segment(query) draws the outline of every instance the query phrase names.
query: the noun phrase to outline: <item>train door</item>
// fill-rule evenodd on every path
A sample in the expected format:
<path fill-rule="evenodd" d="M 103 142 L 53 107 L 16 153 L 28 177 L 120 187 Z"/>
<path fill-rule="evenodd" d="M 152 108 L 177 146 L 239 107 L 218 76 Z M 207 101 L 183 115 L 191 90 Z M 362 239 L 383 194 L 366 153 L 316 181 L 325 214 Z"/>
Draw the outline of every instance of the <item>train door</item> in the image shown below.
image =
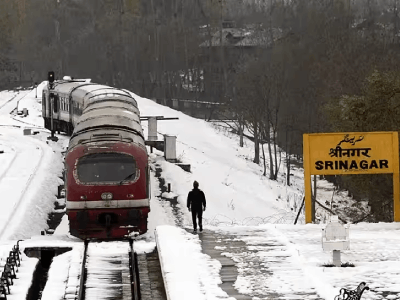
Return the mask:
<path fill-rule="evenodd" d="M 69 108 L 68 112 L 69 114 L 68 131 L 67 135 L 72 135 L 73 129 L 73 118 L 74 108 L 73 103 L 72 94 L 71 92 L 68 96 Z"/>
<path fill-rule="evenodd" d="M 54 95 L 53 110 L 53 114 L 54 112 L 53 118 L 59 119 L 60 105 L 60 99 L 58 94 L 56 94 Z"/>
<path fill-rule="evenodd" d="M 60 100 L 59 95 L 53 92 L 52 95 L 53 93 L 52 99 L 53 97 L 52 103 L 53 112 L 52 110 L 53 119 L 53 130 L 55 131 L 59 131 L 61 130 L 61 126 L 59 121 L 60 119 Z M 51 103 L 50 104 L 51 106 Z"/>
<path fill-rule="evenodd" d="M 46 117 L 50 116 L 50 109 L 48 103 L 48 95 L 47 90 L 43 89 L 42 94 L 42 117 L 44 118 L 48 118 Z"/>

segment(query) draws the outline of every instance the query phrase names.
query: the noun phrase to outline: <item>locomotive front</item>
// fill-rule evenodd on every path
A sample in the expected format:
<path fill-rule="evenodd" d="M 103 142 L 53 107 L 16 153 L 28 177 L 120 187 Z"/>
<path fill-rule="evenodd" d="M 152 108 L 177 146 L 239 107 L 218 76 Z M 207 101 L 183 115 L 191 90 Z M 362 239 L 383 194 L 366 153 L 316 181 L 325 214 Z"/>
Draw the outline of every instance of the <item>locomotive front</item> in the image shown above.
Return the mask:
<path fill-rule="evenodd" d="M 76 125 L 68 147 L 68 151 L 65 158 L 66 176 L 65 180 L 67 205 L 67 212 L 70 224 L 70 233 L 80 238 L 97 238 L 101 239 L 122 238 L 129 236 L 133 232 L 143 235 L 147 230 L 147 218 L 149 211 L 149 175 L 148 158 L 137 108 L 131 104 L 117 99 L 108 99 L 113 96 L 108 94 L 107 99 L 98 100 L 92 99 L 91 104 L 87 106 Z"/>
<path fill-rule="evenodd" d="M 137 145 L 132 145 L 131 143 L 106 141 L 107 142 L 92 142 L 77 146 L 66 155 L 67 193 L 67 211 L 70 224 L 70 234 L 82 238 L 123 238 L 134 232 L 141 234 L 147 232 L 147 216 L 149 212 L 149 197 L 147 152 Z"/>

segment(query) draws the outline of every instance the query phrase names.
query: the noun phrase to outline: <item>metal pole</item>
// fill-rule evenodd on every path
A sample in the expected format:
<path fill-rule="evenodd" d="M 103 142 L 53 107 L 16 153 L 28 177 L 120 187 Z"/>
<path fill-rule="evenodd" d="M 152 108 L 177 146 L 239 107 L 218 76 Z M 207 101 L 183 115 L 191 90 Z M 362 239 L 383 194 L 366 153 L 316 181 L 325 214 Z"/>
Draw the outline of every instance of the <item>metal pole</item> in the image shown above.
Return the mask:
<path fill-rule="evenodd" d="M 393 208 L 394 214 L 394 222 L 400 222 L 400 187 L 399 183 L 400 179 L 399 170 L 399 149 L 398 144 L 399 146 L 398 140 L 399 140 L 397 132 L 393 132 L 392 144 L 393 146 L 393 161 L 394 159 L 393 166 L 393 192 L 394 204 Z"/>
<path fill-rule="evenodd" d="M 54 96 L 53 94 L 50 98 L 50 102 L 51 106 L 50 104 L 51 108 L 50 106 L 51 112 L 50 110 L 51 118 L 51 138 L 54 138 L 53 116 L 54 102 Z"/>
<path fill-rule="evenodd" d="M 316 188 L 317 190 L 316 181 L 316 175 L 313 175 L 314 189 L 310 189 L 313 191 L 312 196 L 312 221 L 314 224 L 315 220 L 316 198 L 317 193 Z"/>

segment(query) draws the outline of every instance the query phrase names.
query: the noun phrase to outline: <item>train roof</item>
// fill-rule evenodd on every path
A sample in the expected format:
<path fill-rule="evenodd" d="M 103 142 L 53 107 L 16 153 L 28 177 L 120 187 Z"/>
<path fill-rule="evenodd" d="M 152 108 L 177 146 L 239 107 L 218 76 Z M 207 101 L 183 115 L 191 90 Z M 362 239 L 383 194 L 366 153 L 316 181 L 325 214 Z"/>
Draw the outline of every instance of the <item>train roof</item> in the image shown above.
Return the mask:
<path fill-rule="evenodd" d="M 58 80 L 54 82 L 54 90 L 60 93 L 67 93 L 73 89 L 80 86 L 89 85 L 94 85 L 94 83 L 92 83 L 85 81 L 77 80 L 79 81 L 72 81 Z M 48 89 L 48 85 L 47 84 L 44 88 L 44 89 Z"/>
<path fill-rule="evenodd" d="M 72 97 L 82 110 L 82 114 L 74 123 L 74 130 L 71 139 L 82 135 L 86 136 L 88 132 L 105 128 L 116 130 L 120 130 L 135 135 L 144 142 L 144 136 L 142 127 L 140 121 L 140 113 L 135 100 L 128 91 L 104 85 L 93 83 L 83 80 L 63 80 L 54 82 L 54 91 L 59 94 Z"/>
<path fill-rule="evenodd" d="M 89 110 L 81 115 L 77 121 L 74 130 L 74 135 L 76 135 L 83 131 L 87 130 L 91 128 L 98 128 L 104 126 L 112 127 L 117 128 L 124 128 L 132 131 L 144 138 L 143 130 L 140 121 L 140 115 L 132 110 L 128 110 L 123 107 L 99 107 L 95 109 Z"/>
<path fill-rule="evenodd" d="M 83 113 L 85 114 L 90 111 L 96 110 L 102 108 L 108 108 L 112 109 L 113 108 L 124 109 L 132 112 L 140 116 L 140 113 L 138 108 L 132 105 L 131 106 L 131 102 L 127 102 L 120 98 L 115 100 L 110 101 L 109 99 L 100 99 L 95 102 L 94 100 L 89 106 L 88 106 L 84 109 Z"/>
<path fill-rule="evenodd" d="M 122 100 L 128 103 L 137 107 L 137 103 L 130 93 L 124 90 L 109 86 L 90 82 L 83 80 L 76 80 L 68 81 L 63 80 L 59 81 L 55 81 L 54 87 L 54 91 L 58 93 L 63 94 L 71 95 L 76 98 L 80 100 L 83 104 L 83 108 L 85 108 L 89 105 L 94 102 L 105 100 Z"/>
<path fill-rule="evenodd" d="M 132 105 L 136 107 L 137 107 L 137 103 L 136 101 L 131 95 L 124 91 L 119 89 L 111 88 L 99 88 L 92 91 L 91 91 L 85 95 L 83 99 L 84 103 L 84 107 L 87 107 L 92 104 L 100 101 L 109 100 L 123 101 Z"/>
<path fill-rule="evenodd" d="M 68 151 L 77 146 L 77 145 L 81 145 L 93 143 L 114 142 L 132 143 L 136 145 L 146 151 L 145 143 L 143 138 L 139 135 L 136 134 L 131 131 L 118 128 L 107 128 L 95 128 L 89 129 L 77 135 L 71 137 L 69 142 Z"/>

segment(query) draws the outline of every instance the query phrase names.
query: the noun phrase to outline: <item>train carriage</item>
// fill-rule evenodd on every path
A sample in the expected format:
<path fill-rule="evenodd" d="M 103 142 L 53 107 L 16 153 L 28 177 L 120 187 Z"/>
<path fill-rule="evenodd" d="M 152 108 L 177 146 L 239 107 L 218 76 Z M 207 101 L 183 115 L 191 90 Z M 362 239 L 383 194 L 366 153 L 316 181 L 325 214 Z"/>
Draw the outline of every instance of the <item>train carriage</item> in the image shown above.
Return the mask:
<path fill-rule="evenodd" d="M 70 224 L 70 234 L 82 238 L 121 238 L 126 237 L 133 233 L 144 234 L 147 230 L 147 217 L 150 210 L 149 203 L 150 198 L 148 157 L 136 101 L 128 92 L 107 86 L 81 81 L 56 81 L 52 90 L 44 89 L 43 98 L 43 114 L 46 128 L 51 129 L 51 116 L 53 120 L 53 130 L 64 131 L 71 135 L 67 152 L 65 158 L 65 179 L 67 212 Z M 53 108 L 49 97 L 53 97 Z"/>

